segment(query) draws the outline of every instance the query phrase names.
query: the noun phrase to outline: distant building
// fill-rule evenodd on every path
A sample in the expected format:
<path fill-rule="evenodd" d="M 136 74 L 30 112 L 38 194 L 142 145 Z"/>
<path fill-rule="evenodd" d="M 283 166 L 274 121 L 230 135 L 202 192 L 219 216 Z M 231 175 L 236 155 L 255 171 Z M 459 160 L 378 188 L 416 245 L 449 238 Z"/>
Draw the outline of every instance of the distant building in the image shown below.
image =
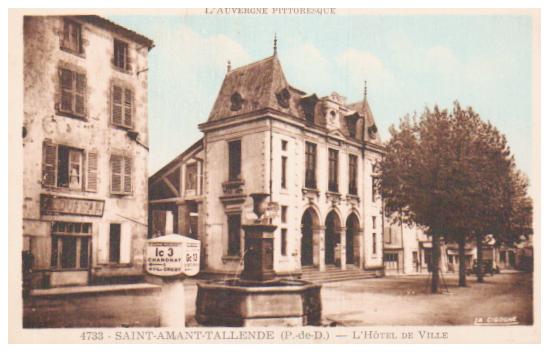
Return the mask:
<path fill-rule="evenodd" d="M 24 20 L 23 202 L 23 226 L 24 250 L 32 255 L 33 265 L 29 268 L 33 287 L 80 285 L 113 278 L 125 278 L 143 275 L 143 247 L 147 232 L 148 91 L 147 86 L 148 53 L 154 43 L 147 38 L 98 16 L 27 16 Z"/>
<path fill-rule="evenodd" d="M 273 222 L 277 227 L 274 244 L 274 270 L 280 275 L 300 273 L 302 268 L 324 271 L 327 266 L 383 271 L 383 254 L 381 201 L 375 190 L 373 164 L 381 157 L 383 150 L 366 96 L 360 103 L 348 104 L 345 98 L 335 93 L 325 97 L 305 93 L 287 82 L 275 50 L 274 56 L 234 69 L 229 67 L 208 120 L 199 126 L 204 137 L 152 176 L 149 182 L 150 194 L 151 236 L 171 231 L 195 237 L 202 241 L 202 273 L 217 275 L 233 275 L 241 268 L 244 236 L 241 225 L 253 220 L 251 193 L 264 192 L 271 195 Z"/>
<path fill-rule="evenodd" d="M 429 272 L 431 269 L 432 242 L 430 236 L 426 235 L 419 227 L 402 224 L 397 224 L 387 221 L 385 225 L 383 238 L 384 242 L 383 247 L 385 272 L 388 274 L 411 274 Z"/>

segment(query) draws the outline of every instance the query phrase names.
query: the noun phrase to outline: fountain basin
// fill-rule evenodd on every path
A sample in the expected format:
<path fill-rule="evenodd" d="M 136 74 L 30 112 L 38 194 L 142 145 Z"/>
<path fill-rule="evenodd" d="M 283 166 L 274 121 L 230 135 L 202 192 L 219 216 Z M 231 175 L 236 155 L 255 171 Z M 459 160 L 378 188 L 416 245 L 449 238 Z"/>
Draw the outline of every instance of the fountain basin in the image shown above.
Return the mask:
<path fill-rule="evenodd" d="M 258 326 L 292 326 L 321 325 L 321 285 L 301 280 L 289 279 L 278 279 L 260 282 L 235 279 L 197 283 L 198 289 L 196 304 L 196 319 L 200 324 L 208 326 L 239 326 L 243 327 Z"/>

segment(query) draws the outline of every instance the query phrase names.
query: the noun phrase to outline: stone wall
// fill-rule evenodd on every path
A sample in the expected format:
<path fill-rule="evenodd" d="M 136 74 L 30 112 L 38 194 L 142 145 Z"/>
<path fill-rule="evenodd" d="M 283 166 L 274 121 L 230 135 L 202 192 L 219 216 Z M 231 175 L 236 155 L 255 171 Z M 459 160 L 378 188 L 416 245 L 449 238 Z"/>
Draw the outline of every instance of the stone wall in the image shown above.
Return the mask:
<path fill-rule="evenodd" d="M 24 196 L 23 207 L 25 248 L 34 251 L 36 269 L 48 269 L 50 257 L 50 227 L 52 221 L 87 222 L 92 223 L 92 270 L 93 274 L 118 275 L 142 273 L 143 247 L 147 231 L 148 172 L 147 167 L 148 147 L 147 71 L 137 72 L 147 68 L 148 48 L 127 40 L 132 68 L 126 73 L 115 68 L 111 61 L 113 56 L 113 33 L 82 21 L 83 54 L 76 54 L 60 49 L 63 27 L 63 17 L 47 17 L 26 17 L 24 23 L 24 135 L 24 167 L 23 174 Z M 84 150 L 84 160 L 88 151 L 96 151 L 98 155 L 98 188 L 96 192 L 42 186 L 43 140 Z M 58 70 L 60 66 L 67 66 L 86 74 L 86 90 L 85 97 L 86 113 L 84 118 L 75 118 L 58 113 L 59 93 L 59 77 Z M 103 217 L 67 215 L 40 215 L 40 194 L 50 194 L 78 198 L 104 200 Z M 111 125 L 111 84 L 114 80 L 123 82 L 134 89 L 134 131 L 138 133 L 136 142 L 129 137 L 126 130 Z M 133 157 L 132 172 L 132 195 L 116 196 L 110 193 L 110 158 L 114 153 Z M 124 240 L 128 247 L 123 255 L 129 257 L 129 262 L 122 265 L 112 265 L 108 263 L 109 239 L 109 226 L 111 222 L 123 224 L 131 237 Z"/>

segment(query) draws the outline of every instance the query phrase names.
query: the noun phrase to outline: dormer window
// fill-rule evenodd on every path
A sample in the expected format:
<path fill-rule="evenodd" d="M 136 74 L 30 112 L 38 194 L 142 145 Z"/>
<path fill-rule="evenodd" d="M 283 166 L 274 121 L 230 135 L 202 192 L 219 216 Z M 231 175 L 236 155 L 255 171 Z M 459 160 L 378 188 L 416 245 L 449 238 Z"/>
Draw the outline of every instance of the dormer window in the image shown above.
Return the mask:
<path fill-rule="evenodd" d="M 289 106 L 290 94 L 288 90 L 289 89 L 284 88 L 276 94 L 277 101 L 280 106 L 284 108 L 288 108 Z"/>
<path fill-rule="evenodd" d="M 230 111 L 237 111 L 241 109 L 242 107 L 243 101 L 244 101 L 241 95 L 237 92 L 235 92 L 231 97 L 230 99 L 231 103 L 230 109 L 232 110 Z"/>
<path fill-rule="evenodd" d="M 307 123 L 313 125 L 315 122 L 315 107 L 318 100 L 317 96 L 314 94 L 311 95 L 302 97 L 300 100 L 300 105 L 302 109 L 306 119 Z"/>
<path fill-rule="evenodd" d="M 377 131 L 377 127 L 374 123 L 372 126 L 368 127 L 368 133 L 370 137 L 371 138 L 375 138 L 375 134 L 376 134 L 378 130 Z"/>
<path fill-rule="evenodd" d="M 357 138 L 357 123 L 360 118 L 360 116 L 356 113 L 351 114 L 353 115 L 348 115 L 346 116 L 347 128 L 349 133 L 349 137 L 355 139 Z"/>

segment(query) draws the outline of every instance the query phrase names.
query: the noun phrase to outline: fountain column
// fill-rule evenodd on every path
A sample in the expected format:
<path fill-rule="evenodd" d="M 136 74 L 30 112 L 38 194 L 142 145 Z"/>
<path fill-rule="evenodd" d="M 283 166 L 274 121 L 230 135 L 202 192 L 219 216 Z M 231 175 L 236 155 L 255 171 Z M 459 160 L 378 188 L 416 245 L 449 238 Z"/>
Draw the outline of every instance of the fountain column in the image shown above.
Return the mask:
<path fill-rule="evenodd" d="M 245 232 L 244 268 L 240 276 L 241 280 L 262 282 L 275 279 L 276 275 L 274 271 L 274 232 L 278 226 L 268 223 L 268 219 L 264 218 L 264 214 L 267 207 L 267 201 L 268 193 L 254 193 L 250 195 L 253 199 L 254 203 L 254 212 L 258 218 L 251 224 L 241 225 Z"/>

